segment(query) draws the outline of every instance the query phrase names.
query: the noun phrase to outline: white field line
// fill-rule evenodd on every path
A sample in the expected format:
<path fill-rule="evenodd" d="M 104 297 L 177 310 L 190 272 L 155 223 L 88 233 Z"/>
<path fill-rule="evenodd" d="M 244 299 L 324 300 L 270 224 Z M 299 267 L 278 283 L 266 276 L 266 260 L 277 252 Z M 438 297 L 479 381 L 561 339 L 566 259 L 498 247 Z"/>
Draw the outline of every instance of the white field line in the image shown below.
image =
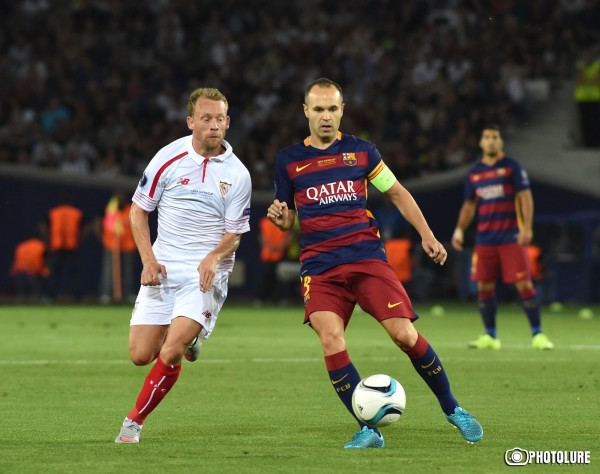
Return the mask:
<path fill-rule="evenodd" d="M 23 366 L 46 365 L 119 365 L 132 363 L 127 359 L 77 359 L 73 360 L 65 359 L 45 360 L 0 360 L 0 366 Z M 197 362 L 204 364 L 229 364 L 252 363 L 260 364 L 267 363 L 321 363 L 324 359 L 318 358 L 302 357 L 304 358 L 231 358 L 201 359 Z M 544 357 L 535 357 L 518 358 L 522 362 L 563 362 L 573 360 L 568 357 L 561 356 L 561 350 L 566 349 L 572 351 L 600 351 L 600 345 L 568 345 L 559 347 L 559 351 L 544 352 Z M 486 363 L 514 362 L 514 358 L 502 357 L 483 358 L 477 355 L 477 351 L 465 349 L 465 352 L 473 354 L 473 356 L 447 357 L 442 357 L 443 361 L 452 361 Z M 354 357 L 355 360 L 394 361 L 403 356 L 399 352 L 397 357 Z M 502 351 L 515 350 L 524 350 L 533 351 L 530 345 L 504 345 Z M 444 344 L 437 346 L 451 347 L 449 346 L 464 347 L 464 344 Z M 495 350 L 489 354 L 496 354 Z"/>
<path fill-rule="evenodd" d="M 27 366 L 42 365 L 119 365 L 132 363 L 127 359 L 61 359 L 21 360 L 0 360 L 0 365 L 23 365 Z M 322 362 L 323 358 L 253 358 L 201 359 L 197 362 L 204 364 L 254 363 L 307 363 Z M 560 357 L 562 350 L 577 351 L 600 351 L 600 345 L 589 345 L 572 344 L 568 345 L 557 345 L 558 351 L 548 351 L 543 358 L 535 357 L 520 358 L 519 361 L 530 362 L 556 362 L 572 360 L 567 357 Z M 463 343 L 445 343 L 436 345 L 436 347 L 465 348 L 465 353 L 474 354 L 470 356 L 450 357 L 441 357 L 444 361 L 489 362 L 493 363 L 502 362 L 512 362 L 515 358 L 485 358 L 477 356 L 478 351 L 471 349 L 466 349 Z M 513 350 L 522 351 L 534 351 L 530 345 L 522 344 L 503 345 L 501 352 Z M 399 352 L 398 357 L 352 357 L 357 360 L 393 361 L 402 356 Z M 496 354 L 495 350 L 489 354 Z"/>
<path fill-rule="evenodd" d="M 126 359 L 120 360 L 99 360 L 0 360 L 0 366 L 37 366 L 60 365 L 65 366 L 88 365 L 128 365 L 132 362 Z M 207 364 L 231 364 L 254 363 L 258 364 L 273 363 L 323 363 L 323 358 L 303 358 L 243 359 L 206 359 L 196 361 L 202 365 Z M 509 363 L 514 362 L 515 358 L 503 358 L 485 359 L 472 357 L 472 358 L 443 357 L 443 362 L 448 362 L 495 363 Z M 519 362 L 565 362 L 573 360 L 569 358 L 562 358 L 550 357 L 545 359 L 531 358 L 519 358 Z M 352 359 L 357 361 L 364 360 L 383 362 L 390 362 L 397 361 L 400 357 L 376 357 L 362 358 L 358 357 Z"/>

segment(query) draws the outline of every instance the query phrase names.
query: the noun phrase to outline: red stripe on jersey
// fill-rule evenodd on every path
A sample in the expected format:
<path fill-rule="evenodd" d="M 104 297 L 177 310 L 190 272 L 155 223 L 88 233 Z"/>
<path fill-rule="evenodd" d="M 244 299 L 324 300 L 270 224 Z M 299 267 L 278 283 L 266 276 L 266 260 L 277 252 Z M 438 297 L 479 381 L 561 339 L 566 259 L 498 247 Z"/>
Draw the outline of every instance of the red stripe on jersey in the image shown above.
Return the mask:
<path fill-rule="evenodd" d="M 353 224 L 357 224 L 361 222 L 368 222 L 369 218 L 366 209 L 357 209 L 328 215 L 324 215 L 305 219 L 301 221 L 302 232 L 310 232 L 321 231 L 325 229 L 332 229 L 343 226 Z"/>
<path fill-rule="evenodd" d="M 308 246 L 301 250 L 301 261 L 331 250 L 359 242 L 373 240 L 379 240 L 377 233 L 377 228 L 373 227 L 369 227 L 355 232 L 330 239 Z"/>
<path fill-rule="evenodd" d="M 337 199 L 341 196 L 346 195 L 366 196 L 366 185 L 364 180 L 348 180 L 346 181 L 338 181 L 326 184 L 322 184 L 302 190 L 296 191 L 295 198 L 295 202 L 296 208 L 306 205 L 319 203 L 323 200 L 334 202 L 333 200 Z"/>
<path fill-rule="evenodd" d="M 518 228 L 517 219 L 500 219 L 502 220 L 487 221 L 479 222 L 477 226 L 477 231 L 480 232 L 503 230 Z"/>
<path fill-rule="evenodd" d="M 478 173 L 474 173 L 469 176 L 469 178 L 472 183 L 477 182 L 496 179 L 502 177 L 511 177 L 513 173 L 513 168 L 509 167 L 502 167 L 484 171 Z"/>
<path fill-rule="evenodd" d="M 513 185 L 508 183 L 505 183 L 504 186 L 504 191 L 505 195 L 510 195 L 514 196 L 515 194 L 515 189 Z"/>
<path fill-rule="evenodd" d="M 479 215 L 485 215 L 497 213 L 515 212 L 515 204 L 513 200 L 509 202 L 502 202 L 483 204 L 479 206 Z"/>
<path fill-rule="evenodd" d="M 149 198 L 153 198 L 156 187 L 159 179 L 162 174 L 171 164 L 177 160 L 182 158 L 189 153 L 186 151 L 178 155 L 164 163 L 162 167 L 159 169 L 154 178 L 152 184 L 149 194 Z"/>
<path fill-rule="evenodd" d="M 362 151 L 353 153 L 342 153 L 334 155 L 314 156 L 305 160 L 296 161 L 287 165 L 286 170 L 291 180 L 295 179 L 300 175 L 304 175 L 330 169 L 357 166 L 364 167 L 368 166 L 368 152 Z"/>

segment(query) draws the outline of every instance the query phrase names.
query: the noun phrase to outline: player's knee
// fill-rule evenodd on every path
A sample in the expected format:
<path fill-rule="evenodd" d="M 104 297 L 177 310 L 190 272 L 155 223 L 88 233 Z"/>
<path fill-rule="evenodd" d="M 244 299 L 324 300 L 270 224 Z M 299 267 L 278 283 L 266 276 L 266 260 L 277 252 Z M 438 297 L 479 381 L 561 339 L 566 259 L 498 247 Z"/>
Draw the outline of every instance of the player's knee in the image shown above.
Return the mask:
<path fill-rule="evenodd" d="M 137 366 L 144 366 L 149 364 L 156 358 L 155 354 L 154 354 L 131 352 L 130 354 L 130 358 L 133 364 Z"/>
<path fill-rule="evenodd" d="M 395 344 L 402 349 L 406 348 L 410 348 L 414 346 L 417 340 L 418 336 L 417 332 L 412 325 L 406 326 L 402 326 L 396 329 L 390 336 Z"/>
<path fill-rule="evenodd" d="M 342 333 L 342 335 L 334 333 L 323 333 L 319 335 L 323 349 L 326 354 L 332 354 L 343 351 L 346 347 L 345 340 Z"/>
<path fill-rule="evenodd" d="M 187 348 L 188 344 L 181 343 L 174 341 L 166 342 L 164 343 L 160 351 L 160 357 L 162 361 L 166 364 L 176 364 L 180 363 Z"/>

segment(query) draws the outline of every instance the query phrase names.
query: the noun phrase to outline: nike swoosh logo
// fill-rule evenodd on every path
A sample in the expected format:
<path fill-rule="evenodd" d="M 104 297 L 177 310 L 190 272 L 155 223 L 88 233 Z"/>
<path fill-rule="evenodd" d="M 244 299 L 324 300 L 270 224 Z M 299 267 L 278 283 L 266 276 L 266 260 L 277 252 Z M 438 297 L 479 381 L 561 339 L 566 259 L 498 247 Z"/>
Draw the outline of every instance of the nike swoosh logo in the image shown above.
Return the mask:
<path fill-rule="evenodd" d="M 334 383 L 334 385 L 344 380 L 348 375 L 349 374 L 345 374 L 343 377 L 337 380 L 333 380 L 333 378 L 331 381 L 333 385 Z"/>
<path fill-rule="evenodd" d="M 312 163 L 309 163 L 309 164 L 302 166 L 296 166 L 296 172 L 299 172 L 312 165 Z"/>
<path fill-rule="evenodd" d="M 398 302 L 393 304 L 389 302 L 388 302 L 387 306 L 389 307 L 387 308 L 393 308 L 401 304 L 402 304 L 402 302 Z"/>
<path fill-rule="evenodd" d="M 430 364 L 425 365 L 421 365 L 421 368 L 425 369 L 428 368 L 433 365 L 436 359 L 435 355 L 433 359 Z"/>

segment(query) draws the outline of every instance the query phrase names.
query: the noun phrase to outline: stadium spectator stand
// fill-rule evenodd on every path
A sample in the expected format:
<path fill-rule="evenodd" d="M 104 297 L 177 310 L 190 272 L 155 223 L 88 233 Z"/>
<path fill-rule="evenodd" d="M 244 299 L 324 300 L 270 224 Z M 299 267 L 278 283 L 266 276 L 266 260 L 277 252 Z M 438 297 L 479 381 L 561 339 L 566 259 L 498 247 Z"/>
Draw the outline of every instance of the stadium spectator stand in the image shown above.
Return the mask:
<path fill-rule="evenodd" d="M 476 160 L 480 127 L 485 122 L 497 122 L 507 134 L 536 113 L 532 97 L 552 93 L 555 84 L 572 77 L 577 50 L 599 40 L 600 3 L 562 0 L 408 0 L 400 2 L 389 0 L 326 2 L 321 0 L 270 2 L 267 12 L 262 0 L 223 0 L 207 14 L 206 3 L 181 0 L 142 2 L 105 1 L 59 2 L 31 0 L 2 3 L 0 49 L 7 52 L 0 57 L 0 163 L 56 169 L 70 175 L 138 176 L 157 149 L 185 131 L 185 93 L 199 84 L 221 88 L 231 100 L 233 126 L 228 138 L 251 170 L 256 189 L 272 189 L 273 159 L 280 146 L 303 139 L 305 124 L 298 111 L 304 86 L 318 76 L 332 77 L 344 87 L 348 103 L 343 130 L 377 142 L 388 164 L 400 179 L 427 175 Z M 197 29 L 201 17 L 204 28 Z"/>

